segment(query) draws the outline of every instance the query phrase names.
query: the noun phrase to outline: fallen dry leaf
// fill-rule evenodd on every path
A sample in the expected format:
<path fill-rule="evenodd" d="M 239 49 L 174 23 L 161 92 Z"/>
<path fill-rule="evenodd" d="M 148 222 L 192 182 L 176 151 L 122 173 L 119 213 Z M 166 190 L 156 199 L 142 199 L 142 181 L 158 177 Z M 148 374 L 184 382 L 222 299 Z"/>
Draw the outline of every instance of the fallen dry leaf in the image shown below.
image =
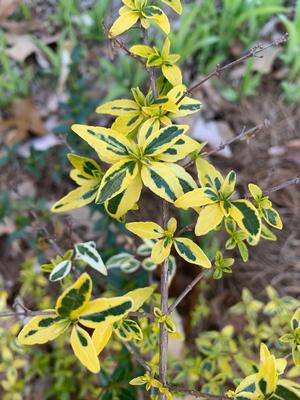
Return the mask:
<path fill-rule="evenodd" d="M 33 101 L 29 96 L 28 98 L 21 99 L 15 102 L 12 107 L 12 118 L 4 120 L 0 120 L 0 132 L 4 137 L 4 143 L 11 145 L 18 143 L 22 141 L 28 137 L 32 133 L 39 135 L 44 135 L 46 131 L 44 124 L 40 116 L 39 110 L 38 110 Z"/>
<path fill-rule="evenodd" d="M 16 61 L 21 62 L 23 61 L 29 56 L 38 50 L 38 49 L 34 43 L 29 35 L 7 35 L 7 40 L 11 47 L 6 50 L 6 51 L 10 58 L 11 58 Z"/>
<path fill-rule="evenodd" d="M 11 15 L 12 15 L 21 1 L 22 0 L 0 0 L 0 21 L 2 21 L 9 17 Z"/>

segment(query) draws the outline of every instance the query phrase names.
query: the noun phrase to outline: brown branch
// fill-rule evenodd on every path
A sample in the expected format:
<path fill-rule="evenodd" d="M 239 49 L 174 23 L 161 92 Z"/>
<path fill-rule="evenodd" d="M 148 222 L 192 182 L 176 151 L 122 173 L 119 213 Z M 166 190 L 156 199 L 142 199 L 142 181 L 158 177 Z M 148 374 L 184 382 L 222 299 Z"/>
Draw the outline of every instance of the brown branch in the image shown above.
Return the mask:
<path fill-rule="evenodd" d="M 228 398 L 224 396 L 218 396 L 200 392 L 196 390 L 183 387 L 179 387 L 179 386 L 167 383 L 164 386 L 172 391 L 180 393 L 185 393 L 204 400 L 228 400 Z M 131 344 L 125 341 L 122 341 L 124 345 L 136 361 L 143 367 L 144 367 L 146 371 L 151 372 L 151 368 L 150 366 L 143 358 L 139 353 L 138 350 L 131 346 Z M 155 377 L 158 378 L 157 374 Z"/>
<path fill-rule="evenodd" d="M 102 21 L 102 26 L 105 33 L 108 39 L 113 43 L 116 48 L 119 48 L 123 50 L 126 54 L 132 58 L 137 61 L 146 68 L 146 63 L 142 60 L 136 55 L 131 52 L 124 44 L 123 42 L 115 37 L 110 36 L 107 28 L 103 22 Z"/>
<path fill-rule="evenodd" d="M 56 314 L 52 311 L 33 311 L 25 309 L 21 312 L 1 312 L 0 314 L 0 318 L 11 317 L 19 316 L 26 317 L 31 317 L 43 315 L 52 315 Z"/>
<path fill-rule="evenodd" d="M 295 185 L 300 184 L 300 172 L 295 178 L 285 181 L 280 184 L 269 189 L 266 189 L 263 191 L 264 195 L 268 196 L 272 193 L 286 188 L 292 185 Z"/>
<path fill-rule="evenodd" d="M 186 226 L 181 229 L 176 233 L 176 237 L 180 237 L 183 233 L 188 232 L 189 232 L 193 231 L 195 227 L 195 223 L 191 223 L 193 224 L 190 224 Z"/>
<path fill-rule="evenodd" d="M 188 394 L 197 398 L 205 400 L 229 400 L 229 398 L 225 396 L 211 395 L 213 394 L 203 393 L 201 392 L 196 390 L 178 386 L 170 384 L 167 384 L 167 386 L 171 391 Z"/>
<path fill-rule="evenodd" d="M 40 226 L 40 230 L 45 234 L 45 238 L 50 244 L 55 251 L 62 257 L 64 253 L 63 251 L 57 243 L 49 231 L 45 223 L 44 224 Z M 29 217 L 39 224 L 40 223 L 40 219 L 38 215 L 35 210 L 32 208 L 27 211 Z M 19 192 L 18 187 L 12 185 L 12 189 L 17 196 L 20 200 L 24 200 L 22 196 Z"/>
<path fill-rule="evenodd" d="M 24 311 L 18 312 L 10 311 L 12 312 L 0 312 L 0 318 L 5 317 L 22 316 L 27 317 L 31 317 L 41 315 L 51 315 L 56 314 L 52 311 L 34 311 L 30 310 L 23 306 L 21 307 L 25 310 Z M 130 312 L 127 317 L 147 318 L 154 322 L 155 318 L 151 313 L 144 312 Z"/>
<path fill-rule="evenodd" d="M 154 315 L 150 313 L 144 312 L 131 312 L 127 315 L 130 317 L 145 318 L 151 319 L 149 320 L 153 321 L 155 320 L 155 319 Z"/>
<path fill-rule="evenodd" d="M 168 333 L 163 323 L 160 323 L 160 349 L 159 366 L 159 370 L 160 380 L 164 386 L 166 386 L 167 380 L 167 367 L 168 345 Z M 168 314 L 168 266 L 169 261 L 167 257 L 163 263 L 161 271 L 161 284 L 160 288 L 161 298 L 161 310 L 163 315 Z M 162 203 L 162 225 L 167 228 L 168 217 L 169 211 L 169 206 L 165 199 Z M 164 395 L 160 394 L 160 398 L 163 400 L 166 399 Z"/>
<path fill-rule="evenodd" d="M 170 314 L 175 310 L 178 305 L 184 298 L 193 288 L 205 275 L 205 271 L 201 271 L 193 280 L 183 291 L 177 298 L 174 302 L 168 309 L 168 313 Z"/>
<path fill-rule="evenodd" d="M 265 119 L 263 123 L 257 125 L 247 130 L 246 131 L 244 127 L 242 130 L 238 135 L 231 139 L 223 143 L 217 148 L 210 151 L 204 154 L 203 153 L 203 157 L 208 157 L 212 155 L 214 155 L 224 149 L 225 147 L 230 145 L 238 141 L 239 141 L 250 138 L 254 136 L 259 132 L 270 127 L 270 125 L 271 125 L 269 120 Z M 194 160 L 192 160 L 182 166 L 186 169 L 190 167 L 194 164 Z"/>
<path fill-rule="evenodd" d="M 156 79 L 154 69 L 150 67 L 151 68 L 146 67 L 146 68 L 150 76 L 150 78 L 153 94 L 154 98 L 157 98 L 158 96 L 158 91 Z M 146 29 L 141 26 L 141 30 L 143 35 L 143 40 L 145 44 L 145 45 L 149 46 L 149 42 L 148 33 L 147 29 Z M 144 65 L 146 66 L 146 64 Z"/>
<path fill-rule="evenodd" d="M 130 353 L 136 360 L 140 365 L 144 367 L 146 371 L 151 372 L 151 368 L 143 358 L 127 341 L 124 341 L 122 342 L 127 349 Z"/>
<path fill-rule="evenodd" d="M 227 64 L 223 66 L 217 65 L 216 69 L 204 78 L 199 82 L 192 86 L 191 88 L 187 89 L 186 94 L 190 94 L 199 87 L 206 82 L 215 76 L 219 77 L 221 73 L 245 61 L 250 58 L 255 57 L 260 53 L 266 50 L 271 47 L 280 45 L 279 44 L 287 42 L 289 37 L 287 32 L 285 34 L 265 46 L 261 45 L 257 45 L 250 49 L 246 54 L 242 56 L 238 59 Z"/>

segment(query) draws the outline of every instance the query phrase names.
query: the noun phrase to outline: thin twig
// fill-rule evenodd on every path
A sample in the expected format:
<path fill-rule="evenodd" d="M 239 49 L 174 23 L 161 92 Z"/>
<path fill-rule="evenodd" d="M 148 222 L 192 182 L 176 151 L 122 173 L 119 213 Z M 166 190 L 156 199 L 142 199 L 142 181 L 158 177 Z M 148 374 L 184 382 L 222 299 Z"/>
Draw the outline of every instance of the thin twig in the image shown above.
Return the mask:
<path fill-rule="evenodd" d="M 0 314 L 0 318 L 11 317 L 19 316 L 26 317 L 31 317 L 43 315 L 54 315 L 56 314 L 52 311 L 37 311 L 25 310 L 21 312 L 1 312 Z"/>
<path fill-rule="evenodd" d="M 175 392 L 183 393 L 188 394 L 197 398 L 205 400 L 229 400 L 229 398 L 225 396 L 221 396 L 209 394 L 207 393 L 203 393 L 199 391 L 183 387 L 175 386 L 177 385 L 168 384 L 167 387 L 171 390 Z"/>
<path fill-rule="evenodd" d="M 186 94 L 190 94 L 199 87 L 210 79 L 216 76 L 219 77 L 221 73 L 237 65 L 238 64 L 242 63 L 248 59 L 253 57 L 257 57 L 258 54 L 266 50 L 271 47 L 280 45 L 279 44 L 287 42 L 289 37 L 287 32 L 285 34 L 265 46 L 261 45 L 257 45 L 250 49 L 246 54 L 242 56 L 238 59 L 227 64 L 223 66 L 217 65 L 216 69 L 204 78 L 199 82 L 192 86 L 191 88 L 187 89 Z"/>
<path fill-rule="evenodd" d="M 63 251 L 52 236 L 47 227 L 44 223 L 40 228 L 41 231 L 44 232 L 46 240 L 47 240 L 55 251 L 61 256 L 63 256 L 64 252 Z M 39 223 L 40 220 L 38 215 L 35 210 L 32 208 L 28 210 L 28 214 L 35 222 Z M 13 190 L 20 200 L 24 200 L 22 196 L 19 192 L 18 187 L 12 187 Z"/>
<path fill-rule="evenodd" d="M 149 72 L 153 94 L 154 98 L 157 98 L 158 96 L 158 91 L 156 79 L 154 70 L 155 69 L 146 67 L 148 72 Z M 141 29 L 143 36 L 143 40 L 145 44 L 145 45 L 149 46 L 148 31 L 144 28 L 141 25 Z"/>
<path fill-rule="evenodd" d="M 168 309 L 168 313 L 170 314 L 176 309 L 178 305 L 186 296 L 201 279 L 205 276 L 205 272 L 203 271 L 201 271 L 193 280 L 183 291 L 177 298 L 174 302 Z"/>
<path fill-rule="evenodd" d="M 145 368 L 148 372 L 151 372 L 151 368 L 143 358 L 127 341 L 124 341 L 122 342 L 127 349 L 130 353 L 136 360 L 139 364 Z"/>
<path fill-rule="evenodd" d="M 257 125 L 247 130 L 246 131 L 244 127 L 242 130 L 238 135 L 231 139 L 223 143 L 217 148 L 210 151 L 202 155 L 206 158 L 219 152 L 225 148 L 225 147 L 230 145 L 238 141 L 244 140 L 244 139 L 253 137 L 255 135 L 259 132 L 270 127 L 270 125 L 271 125 L 269 120 L 265 119 L 263 123 Z M 186 169 L 190 167 L 194 164 L 194 160 L 192 160 L 182 166 Z"/>
<path fill-rule="evenodd" d="M 154 315 L 150 313 L 144 312 L 131 312 L 127 315 L 130 317 L 145 318 L 151 319 L 149 320 L 153 321 L 155 320 L 155 319 Z"/>
<path fill-rule="evenodd" d="M 160 349 L 159 368 L 160 380 L 164 386 L 166 386 L 167 380 L 167 367 L 168 345 L 168 333 L 163 323 L 160 323 Z M 161 310 L 163 315 L 168 314 L 168 267 L 169 261 L 167 257 L 163 263 L 161 271 L 161 284 L 160 288 L 161 300 Z M 162 208 L 162 223 L 165 229 L 167 228 L 168 216 L 169 206 L 167 202 L 163 199 Z M 164 395 L 160 394 L 160 398 L 163 400 L 166 399 Z"/>
<path fill-rule="evenodd" d="M 189 232 L 193 231 L 195 227 L 195 223 L 191 223 L 193 224 L 190 224 L 186 226 L 181 229 L 176 233 L 176 237 L 180 237 L 183 233 L 188 232 Z"/>
<path fill-rule="evenodd" d="M 56 314 L 52 311 L 34 311 L 30 310 L 23 306 L 24 311 L 16 312 L 13 311 L 9 312 L 0 312 L 0 318 L 5 317 L 11 317 L 18 316 L 31 317 L 41 315 L 51 315 Z M 146 312 L 131 312 L 127 315 L 130 317 L 143 318 L 147 318 L 153 321 L 155 320 L 155 316 L 151 314 Z"/>
<path fill-rule="evenodd" d="M 285 181 L 280 184 L 269 189 L 264 190 L 263 193 L 267 196 L 276 191 L 284 189 L 292 185 L 295 185 L 300 184 L 300 172 L 295 178 Z"/>
<path fill-rule="evenodd" d="M 140 63 L 141 64 L 146 68 L 146 63 L 142 60 L 136 55 L 131 52 L 124 44 L 122 41 L 115 37 L 110 36 L 107 28 L 103 22 L 102 21 L 102 26 L 105 33 L 107 37 L 114 45 L 116 47 L 121 49 L 129 56 Z"/>

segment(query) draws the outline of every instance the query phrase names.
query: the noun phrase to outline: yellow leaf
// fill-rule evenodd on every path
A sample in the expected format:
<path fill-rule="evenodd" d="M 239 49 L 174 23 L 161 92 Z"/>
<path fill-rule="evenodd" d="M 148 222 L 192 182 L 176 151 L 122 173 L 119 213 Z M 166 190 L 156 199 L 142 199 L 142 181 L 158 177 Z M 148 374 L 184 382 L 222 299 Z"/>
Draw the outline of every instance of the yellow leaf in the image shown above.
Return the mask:
<path fill-rule="evenodd" d="M 94 346 L 91 338 L 87 332 L 84 329 L 77 325 L 74 325 L 71 335 L 71 345 L 75 355 L 79 360 L 87 369 L 93 373 L 98 373 L 100 370 L 100 365 L 96 350 Z"/>
<path fill-rule="evenodd" d="M 95 186 L 94 181 L 84 186 L 79 187 L 69 193 L 61 199 L 54 204 L 51 208 L 51 212 L 64 212 L 82 207 L 94 201 L 95 200 L 100 183 Z"/>
<path fill-rule="evenodd" d="M 134 311 L 138 311 L 141 308 L 145 301 L 149 300 L 148 299 L 152 294 L 154 290 L 152 287 L 143 287 L 145 288 L 140 288 L 126 293 L 126 296 L 130 297 L 133 301 L 133 303 L 134 303 L 131 311 L 136 312 Z"/>
<path fill-rule="evenodd" d="M 99 106 L 96 108 L 96 112 L 102 114 L 108 114 L 116 116 L 127 115 L 129 114 L 134 115 L 139 111 L 139 107 L 135 102 L 135 101 L 127 99 L 119 99 L 104 104 Z"/>
<path fill-rule="evenodd" d="M 105 208 L 108 214 L 112 217 L 118 220 L 121 220 L 129 210 L 135 209 L 135 206 L 139 199 L 141 194 L 142 188 L 142 183 L 140 175 L 137 175 L 125 191 L 105 202 Z"/>
<path fill-rule="evenodd" d="M 181 160 L 188 155 L 198 150 L 200 150 L 200 144 L 196 141 L 186 135 L 182 135 L 170 148 L 166 150 L 162 153 L 157 156 L 158 161 L 174 162 L 173 163 L 179 160 Z"/>
<path fill-rule="evenodd" d="M 234 191 L 235 186 L 236 182 L 236 174 L 234 171 L 230 171 L 227 175 L 222 185 L 221 190 L 221 191 L 226 198 L 231 195 Z"/>
<path fill-rule="evenodd" d="M 146 6 L 148 7 L 144 7 L 142 11 L 142 15 L 147 19 L 151 19 L 155 21 L 159 27 L 163 30 L 164 33 L 168 35 L 170 32 L 170 26 L 169 21 L 166 15 L 159 7 L 153 6 Z"/>
<path fill-rule="evenodd" d="M 112 164 L 123 159 L 124 157 L 128 156 L 131 145 L 130 141 L 123 135 L 115 131 L 116 130 L 100 127 L 76 124 L 71 127 L 74 132 L 89 144 L 98 154 L 100 159 L 108 163 Z"/>
<path fill-rule="evenodd" d="M 202 158 L 198 158 L 196 161 L 196 166 L 199 180 L 202 187 L 207 186 L 214 188 L 219 191 L 223 182 L 223 178 L 219 171 L 217 171 L 215 167 L 207 161 Z"/>
<path fill-rule="evenodd" d="M 182 74 L 180 68 L 176 65 L 163 64 L 162 67 L 162 72 L 163 74 L 170 83 L 174 86 L 181 84 L 182 84 Z"/>
<path fill-rule="evenodd" d="M 132 311 L 133 305 L 133 301 L 130 297 L 126 296 L 119 296 L 121 297 L 108 298 L 104 298 L 96 299 L 88 303 L 80 315 L 79 322 L 83 325 L 90 328 L 97 328 L 99 324 L 103 323 L 108 324 L 112 324 L 123 318 L 128 312 Z"/>
<path fill-rule="evenodd" d="M 88 179 L 99 178 L 101 171 L 100 167 L 94 160 L 90 158 L 84 157 L 71 153 L 70 152 L 67 156 L 70 162 L 75 168 L 76 170 L 80 171 L 81 174 Z"/>
<path fill-rule="evenodd" d="M 55 313 L 55 310 L 47 310 L 49 311 L 53 311 L 54 315 L 44 315 L 33 317 L 24 327 L 20 332 L 18 336 L 18 340 L 20 344 L 24 345 L 43 344 L 47 342 L 55 339 L 67 330 L 71 322 L 67 320 L 62 318 Z"/>
<path fill-rule="evenodd" d="M 282 229 L 283 226 L 282 221 L 278 213 L 274 208 L 270 207 L 268 208 L 263 208 L 262 211 L 262 215 L 266 222 L 270 225 L 278 229 Z"/>
<path fill-rule="evenodd" d="M 262 190 L 256 185 L 251 183 L 247 185 L 250 193 L 255 200 L 262 198 L 263 194 Z"/>
<path fill-rule="evenodd" d="M 151 47 L 143 45 L 134 45 L 129 49 L 131 53 L 132 53 L 141 57 L 146 58 L 147 58 L 154 53 L 153 49 Z"/>
<path fill-rule="evenodd" d="M 72 286 L 65 290 L 62 294 L 57 300 L 56 305 L 56 310 L 57 314 L 64 318 L 67 318 L 71 320 L 76 320 L 87 305 L 89 301 L 91 295 L 92 289 L 92 281 L 90 277 L 87 273 L 83 273 Z"/>
<path fill-rule="evenodd" d="M 99 355 L 103 350 L 109 341 L 112 334 L 112 325 L 110 324 L 103 323 L 98 326 L 94 331 L 92 335 L 92 341 L 94 346 L 96 350 L 97 355 Z"/>
<path fill-rule="evenodd" d="M 204 208 L 200 210 L 198 219 L 196 225 L 195 230 L 195 234 L 198 236 L 207 234 L 209 232 L 215 228 L 220 224 L 223 219 L 223 214 L 220 207 L 218 203 L 214 204 L 213 204 L 205 206 Z"/>
<path fill-rule="evenodd" d="M 172 245 L 173 241 L 167 238 L 164 238 L 155 243 L 152 249 L 151 258 L 151 259 L 154 263 L 159 264 L 163 262 L 169 255 L 171 250 Z"/>
<path fill-rule="evenodd" d="M 139 167 L 137 162 L 129 158 L 125 158 L 117 163 L 110 167 L 103 177 L 97 194 L 96 201 L 98 203 L 103 203 L 118 195 L 120 193 L 127 189 L 137 175 L 139 171 Z"/>
<path fill-rule="evenodd" d="M 157 239 L 161 238 L 164 234 L 164 230 L 157 223 L 151 222 L 134 222 L 130 223 L 127 223 L 125 226 L 128 230 L 140 237 L 146 239 Z"/>
<path fill-rule="evenodd" d="M 175 238 L 174 243 L 175 248 L 179 255 L 183 258 L 190 263 L 195 264 L 201 266 L 205 268 L 210 268 L 211 266 L 211 262 L 200 247 L 190 239 L 186 238 L 178 237 L 180 238 Z"/>
<path fill-rule="evenodd" d="M 171 218 L 170 218 L 167 225 L 167 229 L 169 233 L 174 234 L 177 228 L 177 222 L 175 218 L 173 217 Z"/>
<path fill-rule="evenodd" d="M 208 188 L 198 188 L 186 193 L 182 196 L 177 199 L 174 203 L 175 206 L 181 208 L 200 207 L 216 203 L 217 199 L 216 194 L 212 189 Z"/>
<path fill-rule="evenodd" d="M 157 195 L 161 197 L 170 202 L 174 202 L 178 196 L 182 195 L 182 188 L 174 172 L 167 163 L 157 162 L 151 162 L 151 164 L 142 166 L 141 174 L 143 183 L 146 186 Z"/>
<path fill-rule="evenodd" d="M 134 114 L 130 115 L 124 115 L 120 116 L 116 119 L 112 125 L 112 129 L 113 129 L 121 133 L 126 136 L 135 129 L 143 122 L 144 118 L 143 114 L 139 111 Z"/>
<path fill-rule="evenodd" d="M 148 136 L 144 143 L 139 142 L 139 144 L 142 148 L 145 155 L 149 156 L 153 156 L 158 155 L 162 153 L 168 149 L 172 147 L 173 144 L 177 142 L 180 138 L 190 127 L 186 125 L 171 125 L 163 128 L 158 131 L 154 131 Z"/>
<path fill-rule="evenodd" d="M 159 125 L 159 120 L 155 117 L 147 119 L 141 126 L 138 135 L 138 141 L 139 145 L 143 147 L 147 138 L 153 133 L 155 133 L 159 131 L 160 123 Z"/>
<path fill-rule="evenodd" d="M 240 228 L 242 230 L 252 237 L 254 241 L 258 241 L 261 231 L 261 220 L 257 210 L 250 201 L 246 200 L 236 200 L 231 203 L 232 205 L 230 209 L 230 215 L 236 222 Z"/>
<path fill-rule="evenodd" d="M 180 14 L 182 13 L 182 9 L 181 0 L 162 0 L 163 2 L 173 9 L 176 13 Z"/>
<path fill-rule="evenodd" d="M 113 37 L 121 34 L 129 29 L 138 21 L 139 17 L 139 13 L 136 11 L 128 11 L 121 14 L 118 19 L 114 22 L 109 31 L 109 35 Z"/>

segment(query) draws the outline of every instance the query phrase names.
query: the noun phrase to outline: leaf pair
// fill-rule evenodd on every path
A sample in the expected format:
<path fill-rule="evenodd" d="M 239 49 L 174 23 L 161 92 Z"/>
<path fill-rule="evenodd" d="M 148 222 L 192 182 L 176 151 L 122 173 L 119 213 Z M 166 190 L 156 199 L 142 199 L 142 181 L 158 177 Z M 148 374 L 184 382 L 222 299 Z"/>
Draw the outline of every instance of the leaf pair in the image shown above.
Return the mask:
<path fill-rule="evenodd" d="M 106 208 L 110 215 L 119 218 L 135 206 L 140 197 L 143 184 L 157 195 L 170 202 L 175 201 L 178 196 L 196 187 L 194 180 L 184 169 L 173 163 L 183 158 L 188 154 L 198 148 L 198 143 L 184 135 L 188 127 L 184 125 L 171 125 L 156 131 L 151 125 L 144 124 L 139 133 L 138 143 L 111 129 L 82 125 L 73 125 L 71 129 L 95 149 L 102 160 L 113 165 L 107 170 L 102 179 L 95 202 L 108 204 Z"/>
<path fill-rule="evenodd" d="M 132 27 L 139 19 L 144 29 L 148 29 L 153 21 L 162 29 L 165 34 L 169 34 L 170 30 L 170 26 L 168 18 L 161 8 L 156 6 L 151 5 L 148 0 L 122 0 L 124 5 L 119 11 L 119 17 L 114 23 L 110 29 L 109 33 L 111 37 L 117 36 L 123 33 Z M 182 11 L 181 0 L 161 0 L 165 3 L 174 9 L 179 15 Z"/>
<path fill-rule="evenodd" d="M 127 229 L 143 239 L 156 239 L 157 241 L 152 249 L 151 258 L 154 263 L 159 264 L 163 262 L 170 254 L 172 246 L 174 246 L 178 254 L 184 259 L 190 263 L 198 265 L 207 268 L 211 268 L 211 263 L 200 247 L 190 239 L 182 237 L 173 237 L 177 228 L 177 222 L 175 218 L 171 218 L 168 223 L 167 229 L 165 231 L 159 224 L 152 222 L 136 222 L 128 223 L 125 225 Z"/>
<path fill-rule="evenodd" d="M 98 251 L 97 251 L 95 242 L 91 241 L 88 242 L 75 244 L 75 259 L 79 259 L 97 271 L 106 276 L 107 274 L 107 270 L 105 265 Z M 49 279 L 50 281 L 55 282 L 63 279 L 70 273 L 72 266 L 72 259 L 74 254 L 74 250 L 68 250 L 63 257 L 59 256 L 52 260 L 50 264 L 45 264 L 41 266 L 41 269 L 46 272 L 50 272 Z"/>
<path fill-rule="evenodd" d="M 43 315 L 37 316 L 31 319 L 20 332 L 18 337 L 19 343 L 25 345 L 42 344 L 55 339 L 62 334 L 72 325 L 71 340 L 71 345 L 75 355 L 87 369 L 94 373 L 99 372 L 100 366 L 98 355 L 110 338 L 113 324 L 119 321 L 131 311 L 137 310 L 152 293 L 152 288 L 146 288 L 140 289 L 130 292 L 123 296 L 110 298 L 102 298 L 90 300 L 92 289 L 92 281 L 88 274 L 84 272 L 71 287 L 65 290 L 57 300 L 55 309 L 46 311 L 47 315 Z M 89 328 L 94 330 L 92 336 L 83 328 Z"/>
<path fill-rule="evenodd" d="M 143 58 L 147 58 L 147 67 L 161 67 L 162 73 L 169 82 L 174 86 L 182 84 L 182 74 L 180 68 L 176 64 L 180 57 L 180 55 L 176 54 L 170 54 L 170 42 L 169 38 L 166 38 L 163 47 L 161 51 L 156 47 L 152 48 L 148 46 L 142 45 L 135 45 L 130 48 L 130 51 L 134 54 L 139 56 Z"/>
<path fill-rule="evenodd" d="M 71 179 L 76 182 L 79 187 L 65 196 L 53 205 L 51 209 L 52 212 L 63 212 L 82 207 L 94 201 L 103 175 L 103 173 L 99 165 L 92 159 L 80 156 L 70 153 L 68 156 L 69 161 L 75 168 L 70 173 Z"/>
<path fill-rule="evenodd" d="M 270 353 L 267 347 L 262 342 L 260 350 L 260 363 L 258 373 L 249 376 L 242 380 L 234 393 L 228 393 L 236 400 L 259 400 L 263 399 L 274 400 L 296 400 L 300 399 L 300 385 L 294 382 L 284 379 L 278 379 L 278 375 L 281 375 L 284 371 L 287 363 L 285 359 L 277 359 L 272 355 Z"/>
<path fill-rule="evenodd" d="M 142 124 L 148 121 L 148 127 L 152 127 L 153 130 L 158 130 L 161 124 L 166 125 L 172 125 L 172 118 L 182 117 L 199 111 L 201 104 L 199 101 L 185 96 L 186 88 L 183 84 L 178 84 L 165 94 L 153 99 L 151 89 L 146 96 L 137 88 L 131 89 L 133 100 L 125 99 L 114 100 L 99 106 L 96 110 L 97 113 L 108 114 L 117 117 L 112 126 L 112 129 L 121 132 L 125 135 L 133 135 Z"/>
<path fill-rule="evenodd" d="M 220 225 L 224 218 L 231 217 L 246 234 L 251 237 L 253 242 L 258 242 L 261 231 L 261 220 L 257 210 L 249 200 L 231 200 L 235 187 L 236 179 L 236 175 L 234 171 L 229 172 L 225 179 L 222 176 L 212 165 L 202 158 L 198 158 L 196 162 L 198 176 L 201 187 L 183 195 L 174 203 L 176 207 L 185 208 L 191 207 L 200 209 L 199 215 L 195 229 L 195 233 L 197 236 L 206 234 Z"/>
<path fill-rule="evenodd" d="M 290 323 L 292 332 L 284 335 L 279 339 L 283 342 L 288 342 L 292 343 L 292 354 L 294 363 L 298 368 L 300 365 L 300 308 L 298 308 L 293 315 Z"/>

